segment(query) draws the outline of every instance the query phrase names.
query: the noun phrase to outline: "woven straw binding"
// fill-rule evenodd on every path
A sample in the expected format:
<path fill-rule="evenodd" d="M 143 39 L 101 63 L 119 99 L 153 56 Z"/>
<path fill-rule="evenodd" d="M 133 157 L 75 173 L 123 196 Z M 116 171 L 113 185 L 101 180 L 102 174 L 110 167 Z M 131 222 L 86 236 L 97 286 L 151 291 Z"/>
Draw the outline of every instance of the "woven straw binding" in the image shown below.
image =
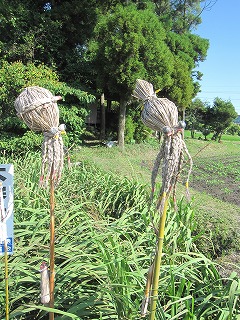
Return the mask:
<path fill-rule="evenodd" d="M 150 128 L 157 131 L 161 131 L 165 126 L 172 128 L 178 125 L 178 111 L 176 105 L 171 101 L 166 98 L 157 98 L 153 88 L 152 84 L 147 82 L 148 81 L 138 79 L 137 81 L 135 90 L 133 92 L 133 96 L 143 101 L 144 103 L 144 108 L 141 117 L 144 124 Z"/>
<path fill-rule="evenodd" d="M 51 92 L 43 87 L 34 86 L 25 88 L 15 101 L 15 108 L 17 112 L 18 117 L 22 119 L 29 127 L 31 129 L 35 131 L 49 131 L 53 127 L 59 127 L 59 110 L 56 102 L 62 97 L 57 96 L 53 96 Z"/>

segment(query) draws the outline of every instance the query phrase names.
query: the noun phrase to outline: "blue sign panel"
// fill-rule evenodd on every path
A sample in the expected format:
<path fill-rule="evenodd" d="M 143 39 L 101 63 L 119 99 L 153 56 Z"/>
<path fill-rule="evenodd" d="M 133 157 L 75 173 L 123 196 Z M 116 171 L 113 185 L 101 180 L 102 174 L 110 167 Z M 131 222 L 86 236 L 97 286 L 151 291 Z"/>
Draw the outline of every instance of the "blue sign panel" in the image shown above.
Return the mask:
<path fill-rule="evenodd" d="M 12 164 L 0 164 L 0 255 L 3 255 L 5 251 L 5 242 L 7 246 L 7 254 L 13 254 L 14 241 L 13 226 L 13 178 L 14 170 Z"/>

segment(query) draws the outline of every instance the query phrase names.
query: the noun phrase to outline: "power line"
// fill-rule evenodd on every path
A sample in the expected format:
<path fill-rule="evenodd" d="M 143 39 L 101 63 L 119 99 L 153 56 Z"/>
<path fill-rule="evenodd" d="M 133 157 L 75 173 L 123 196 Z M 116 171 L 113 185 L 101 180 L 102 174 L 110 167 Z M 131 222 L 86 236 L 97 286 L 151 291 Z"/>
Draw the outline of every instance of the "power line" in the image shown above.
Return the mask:
<path fill-rule="evenodd" d="M 204 88 L 206 89 L 202 89 L 200 93 L 220 93 L 235 94 L 239 94 L 240 96 L 240 87 L 239 90 L 236 90 L 236 89 L 232 91 L 227 89 L 226 90 L 222 90 L 217 88 L 208 90 L 210 88 Z"/>

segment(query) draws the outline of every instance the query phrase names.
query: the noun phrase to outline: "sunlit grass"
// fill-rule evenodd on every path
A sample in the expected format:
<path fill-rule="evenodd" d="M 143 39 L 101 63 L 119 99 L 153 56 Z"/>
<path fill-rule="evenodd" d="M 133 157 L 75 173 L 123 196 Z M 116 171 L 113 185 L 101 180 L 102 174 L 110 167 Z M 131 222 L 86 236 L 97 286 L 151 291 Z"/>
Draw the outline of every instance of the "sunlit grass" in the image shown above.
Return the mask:
<path fill-rule="evenodd" d="M 240 142 L 240 136 L 236 134 L 235 135 L 223 134 L 221 138 L 222 141 L 235 141 Z M 200 139 L 204 140 L 204 136 L 203 135 L 200 131 L 196 131 L 195 135 L 194 136 L 195 139 Z M 185 136 L 186 138 L 190 138 L 191 136 L 191 132 L 189 130 L 185 130 Z M 211 132 L 207 137 L 208 142 L 210 139 L 211 141 L 211 139 L 213 135 Z"/>
<path fill-rule="evenodd" d="M 61 184 L 56 191 L 56 222 L 55 257 L 56 266 L 55 319 L 140 319 L 140 306 L 143 295 L 146 275 L 155 249 L 155 234 L 152 228 L 151 215 L 156 224 L 158 217 L 153 206 L 149 210 L 148 201 L 149 194 L 146 187 L 132 179 L 104 171 L 88 161 L 81 161 L 69 170 L 65 168 Z M 192 232 L 195 228 L 193 207 L 179 198 L 177 213 L 170 204 L 168 212 L 164 244 L 163 266 L 161 272 L 157 320 L 168 319 L 236 319 L 239 302 L 239 279 L 234 273 L 230 278 L 222 279 L 214 263 L 199 252 L 196 246 L 197 235 Z M 3 159 L 8 162 L 13 161 L 15 169 L 15 253 L 9 260 L 10 300 L 11 319 L 48 319 L 48 308 L 41 306 L 39 296 L 39 284 L 40 278 L 39 267 L 43 259 L 49 261 L 49 189 L 38 189 L 40 155 L 27 154 L 24 159 Z M 4 315 L 4 281 L 0 285 L 0 312 Z M 3 259 L 0 263 L 1 276 L 3 279 Z"/>
<path fill-rule="evenodd" d="M 151 172 L 153 164 L 159 149 L 159 143 L 155 138 L 149 143 L 144 143 L 137 145 L 126 145 L 124 152 L 120 151 L 117 147 L 109 148 L 101 146 L 91 148 L 87 147 L 83 147 L 75 152 L 72 157 L 72 161 L 87 161 L 96 165 L 98 168 L 121 177 L 126 177 L 146 186 L 147 192 L 150 192 L 150 184 Z M 220 181 L 224 181 L 223 177 L 232 176 L 232 180 L 237 186 L 239 182 L 238 165 L 237 161 L 232 164 L 227 165 L 227 161 L 231 156 L 234 161 L 239 159 L 240 155 L 240 142 L 231 142 L 231 141 L 220 143 L 213 141 L 208 141 L 186 138 L 186 144 L 193 158 L 194 168 L 190 178 L 205 182 L 210 181 L 210 186 L 218 186 L 223 190 L 230 187 L 227 185 L 220 185 Z M 190 183 L 190 194 L 194 201 L 193 205 L 197 222 L 201 221 L 206 227 L 205 233 L 213 240 L 207 242 L 204 246 L 205 250 L 210 250 L 212 254 L 212 241 L 216 246 L 215 239 L 215 234 L 221 234 L 223 229 L 224 238 L 233 240 L 221 249 L 225 252 L 237 249 L 240 245 L 239 238 L 234 236 L 240 232 L 239 219 L 239 207 L 235 205 L 216 198 L 205 191 L 199 192 L 191 187 L 191 180 Z M 177 195 L 178 199 L 185 195 L 185 188 L 182 184 L 184 180 L 178 184 L 178 190 Z M 209 172 L 201 171 L 197 174 L 198 167 L 206 168 L 209 165 L 215 173 L 209 174 Z"/>

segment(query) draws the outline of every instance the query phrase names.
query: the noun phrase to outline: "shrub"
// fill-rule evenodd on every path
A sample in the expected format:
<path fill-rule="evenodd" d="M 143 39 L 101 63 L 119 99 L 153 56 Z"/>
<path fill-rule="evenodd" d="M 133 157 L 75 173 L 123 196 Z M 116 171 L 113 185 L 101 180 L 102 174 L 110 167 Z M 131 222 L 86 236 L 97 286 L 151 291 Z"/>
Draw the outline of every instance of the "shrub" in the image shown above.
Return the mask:
<path fill-rule="evenodd" d="M 126 127 L 129 127 L 127 132 L 131 133 L 131 137 L 132 141 L 136 141 L 136 143 L 139 143 L 147 141 L 150 137 L 152 133 L 152 130 L 147 127 L 142 123 L 141 118 L 141 108 L 137 107 L 134 103 L 134 105 L 130 107 L 127 111 L 127 119 Z"/>
<path fill-rule="evenodd" d="M 67 86 L 65 83 L 60 82 L 57 74 L 51 69 L 42 64 L 36 66 L 32 63 L 25 65 L 21 62 L 8 63 L 5 61 L 1 62 L 0 75 L 0 115 L 1 119 L 0 126 L 0 132 L 8 132 L 18 134 L 22 134 L 27 131 L 27 127 L 17 118 L 14 108 L 14 101 L 22 90 L 28 86 L 35 86 L 35 85 L 44 87 L 56 95 L 61 95 L 63 99 L 59 104 L 61 110 L 60 121 L 64 121 L 70 133 L 69 138 L 71 142 L 78 140 L 80 136 L 85 130 L 85 119 L 88 112 L 87 109 L 87 104 L 95 99 L 95 97 L 78 89 Z"/>
<path fill-rule="evenodd" d="M 228 134 L 235 135 L 235 134 L 240 135 L 240 125 L 232 123 L 226 130 L 227 135 Z"/>
<path fill-rule="evenodd" d="M 131 143 L 135 142 L 134 137 L 135 128 L 136 126 L 133 121 L 131 116 L 129 114 L 126 118 L 125 131 L 125 139 L 126 143 Z"/>

